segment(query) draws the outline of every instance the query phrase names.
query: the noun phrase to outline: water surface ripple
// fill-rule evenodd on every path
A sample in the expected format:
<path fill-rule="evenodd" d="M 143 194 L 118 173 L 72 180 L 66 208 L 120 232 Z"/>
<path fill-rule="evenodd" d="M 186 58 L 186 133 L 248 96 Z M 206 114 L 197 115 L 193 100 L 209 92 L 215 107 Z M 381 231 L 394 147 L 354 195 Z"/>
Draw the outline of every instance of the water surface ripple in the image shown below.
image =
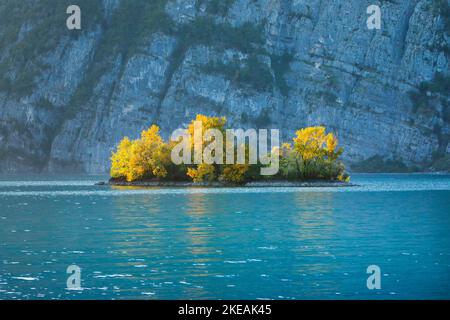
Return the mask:
<path fill-rule="evenodd" d="M 348 188 L 247 188 L 187 189 L 165 188 L 119 188 L 92 185 L 105 177 L 50 176 L 46 177 L 3 177 L 0 181 L 0 299 L 282 299 L 381 299 L 450 299 L 450 175 L 355 175 L 351 181 L 361 186 Z M 66 269 L 71 263 L 81 267 L 82 291 L 66 290 Z M 366 286 L 366 268 L 373 264 L 380 266 L 382 273 L 382 290 L 369 291 Z"/>

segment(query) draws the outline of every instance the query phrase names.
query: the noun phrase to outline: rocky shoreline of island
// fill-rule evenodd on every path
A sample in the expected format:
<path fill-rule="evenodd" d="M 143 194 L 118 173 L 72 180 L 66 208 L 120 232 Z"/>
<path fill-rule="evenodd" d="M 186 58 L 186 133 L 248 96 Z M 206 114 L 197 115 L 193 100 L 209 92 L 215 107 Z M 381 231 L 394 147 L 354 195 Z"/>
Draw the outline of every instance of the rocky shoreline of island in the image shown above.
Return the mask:
<path fill-rule="evenodd" d="M 122 180 L 111 179 L 107 182 L 99 183 L 96 185 L 105 185 L 127 187 L 176 187 L 182 188 L 203 187 L 207 188 L 240 187 L 251 188 L 274 187 L 301 187 L 305 188 L 320 187 L 354 187 L 358 185 L 349 182 L 337 181 L 314 180 L 308 181 L 254 181 L 237 184 L 217 181 L 207 182 L 176 181 L 158 181 L 152 180 L 134 181 L 130 182 Z"/>

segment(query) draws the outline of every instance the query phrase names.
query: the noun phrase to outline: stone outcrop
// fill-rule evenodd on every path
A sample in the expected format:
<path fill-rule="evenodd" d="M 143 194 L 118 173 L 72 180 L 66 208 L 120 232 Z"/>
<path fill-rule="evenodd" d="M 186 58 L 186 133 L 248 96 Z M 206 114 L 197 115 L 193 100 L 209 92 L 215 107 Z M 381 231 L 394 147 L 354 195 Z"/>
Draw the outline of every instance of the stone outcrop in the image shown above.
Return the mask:
<path fill-rule="evenodd" d="M 79 1 L 82 12 L 82 31 L 65 30 L 65 1 L 49 0 L 0 4 L 0 172 L 34 171 L 99 173 L 108 171 L 110 153 L 123 136 L 137 137 L 141 130 L 154 123 L 159 124 L 166 139 L 174 129 L 183 126 L 198 113 L 226 116 L 232 127 L 279 128 L 285 140 L 300 127 L 323 124 L 336 133 L 345 149 L 345 160 L 350 163 L 360 161 L 376 155 L 401 160 L 410 165 L 427 166 L 434 157 L 448 155 L 450 130 L 449 87 L 449 2 L 445 0 L 374 1 L 382 8 L 382 30 L 368 30 L 366 25 L 368 1 L 354 0 L 166 0 L 117 0 Z"/>

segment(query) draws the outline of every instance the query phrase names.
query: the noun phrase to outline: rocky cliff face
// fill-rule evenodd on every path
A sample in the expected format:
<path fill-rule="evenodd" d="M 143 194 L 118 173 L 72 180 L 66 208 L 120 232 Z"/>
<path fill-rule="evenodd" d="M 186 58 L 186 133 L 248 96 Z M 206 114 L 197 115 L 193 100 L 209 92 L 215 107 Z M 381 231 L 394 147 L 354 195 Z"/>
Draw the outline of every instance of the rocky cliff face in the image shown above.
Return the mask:
<path fill-rule="evenodd" d="M 63 0 L 17 1 L 1 0 L 0 9 L 0 172 L 36 171 L 78 171 L 90 173 L 107 172 L 111 152 L 123 136 L 135 137 L 153 122 L 159 124 L 165 136 L 185 124 L 198 113 L 226 116 L 234 128 L 279 128 L 285 139 L 301 126 L 324 125 L 336 133 L 346 150 L 345 159 L 349 162 L 357 162 L 375 155 L 401 160 L 410 165 L 426 166 L 436 157 L 450 154 L 449 59 L 450 8 L 447 0 L 395 0 L 376 1 L 354 0 L 92 0 L 67 1 Z M 70 2 L 78 3 L 82 11 L 82 31 L 68 31 L 65 25 L 66 9 Z M 382 11 L 382 30 L 368 30 L 366 9 L 371 4 L 378 4 Z"/>

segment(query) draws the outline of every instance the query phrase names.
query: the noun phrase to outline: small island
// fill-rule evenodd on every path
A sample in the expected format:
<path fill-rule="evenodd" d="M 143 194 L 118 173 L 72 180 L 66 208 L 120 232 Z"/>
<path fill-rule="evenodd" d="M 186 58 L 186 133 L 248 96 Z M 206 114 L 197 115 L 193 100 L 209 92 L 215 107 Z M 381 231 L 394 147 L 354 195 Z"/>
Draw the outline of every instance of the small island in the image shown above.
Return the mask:
<path fill-rule="evenodd" d="M 270 148 L 265 144 L 255 140 L 255 130 L 232 130 L 226 128 L 226 118 L 199 115 L 178 135 L 173 134 L 169 141 L 165 142 L 159 134 L 160 127 L 153 125 L 142 133 L 139 139 L 131 140 L 127 137 L 123 138 L 111 158 L 111 178 L 108 184 L 118 186 L 163 187 L 335 187 L 353 186 L 340 158 L 344 148 L 338 148 L 338 141 L 333 133 L 327 133 L 324 126 L 309 127 L 298 130 L 290 143 L 279 144 L 276 130 L 271 130 Z M 267 130 L 259 130 L 267 141 Z M 225 135 L 228 139 L 221 141 Z"/>
<path fill-rule="evenodd" d="M 206 182 L 178 181 L 145 180 L 142 180 L 130 182 L 114 179 L 110 179 L 108 184 L 113 186 L 130 187 L 155 187 L 178 188 L 213 188 L 236 187 L 254 188 L 271 187 L 295 187 L 299 188 L 328 187 L 353 187 L 358 185 L 343 181 L 310 180 L 308 181 L 274 181 L 270 180 L 260 181 L 255 181 L 240 183 L 239 184 L 219 181 Z M 103 182 L 96 185 L 107 185 Z"/>

